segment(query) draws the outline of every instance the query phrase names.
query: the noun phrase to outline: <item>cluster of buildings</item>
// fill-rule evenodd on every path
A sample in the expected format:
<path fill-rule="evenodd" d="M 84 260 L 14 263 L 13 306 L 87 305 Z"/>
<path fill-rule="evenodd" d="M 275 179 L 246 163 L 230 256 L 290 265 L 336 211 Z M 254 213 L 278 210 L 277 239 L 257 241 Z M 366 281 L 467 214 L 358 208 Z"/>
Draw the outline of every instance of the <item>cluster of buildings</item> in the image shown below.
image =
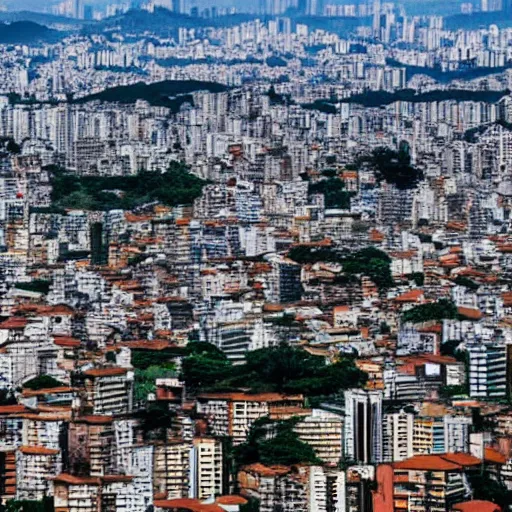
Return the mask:
<path fill-rule="evenodd" d="M 512 294 L 510 271 L 512 260 L 512 115 L 511 30 L 446 31 L 441 17 L 407 18 L 390 5 L 374 1 L 367 9 L 372 26 L 361 26 L 345 38 L 281 17 L 266 22 L 255 20 L 226 28 L 180 29 L 176 38 L 71 35 L 59 44 L 0 46 L 0 243 L 0 503 L 51 500 L 56 512 L 165 511 L 220 512 L 507 512 L 512 506 Z M 238 389 L 191 389 L 182 372 L 189 343 L 209 343 L 226 355 L 225 365 L 242 366 L 248 352 L 289 344 L 330 366 L 349 357 L 367 376 L 365 385 L 333 390 L 320 399 L 301 393 Z M 132 178 L 143 172 L 158 173 L 179 163 L 204 182 L 201 192 L 187 205 L 148 200 L 131 209 L 88 207 L 81 190 L 62 207 L 65 186 L 105 183 L 97 196 L 124 198 L 128 191 L 109 188 L 106 178 Z M 214 94 L 199 86 L 178 109 L 151 103 L 151 98 L 114 102 L 87 101 L 86 97 L 114 86 L 135 84 L 142 78 L 150 84 L 163 80 L 210 80 L 229 86 Z M 247 444 L 265 419 L 267 441 L 277 435 L 270 425 L 292 422 L 294 438 L 314 451 L 316 462 L 285 465 L 268 461 L 237 465 L 235 453 Z M 493 68 L 496 73 L 442 84 L 429 71 L 458 71 Z M 381 94 L 384 101 L 364 107 L 352 95 Z M 417 172 L 418 182 L 405 186 L 386 166 L 406 174 Z M 83 2 L 64 2 L 74 17 L 82 17 Z M 57 190 L 56 174 L 66 170 L 68 181 Z M 385 163 L 375 157 L 383 146 L 392 152 Z M 399 96 L 404 89 L 415 89 L 423 97 Z M 315 11 L 312 0 L 295 7 Z M 181 13 L 181 1 L 165 5 Z"/>

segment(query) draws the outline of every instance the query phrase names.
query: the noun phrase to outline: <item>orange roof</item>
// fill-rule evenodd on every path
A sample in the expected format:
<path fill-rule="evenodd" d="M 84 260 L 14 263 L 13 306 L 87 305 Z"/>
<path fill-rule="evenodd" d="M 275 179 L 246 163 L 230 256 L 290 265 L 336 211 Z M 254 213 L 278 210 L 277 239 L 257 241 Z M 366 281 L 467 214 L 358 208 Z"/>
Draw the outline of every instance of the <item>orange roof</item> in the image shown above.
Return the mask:
<path fill-rule="evenodd" d="M 18 449 L 22 454 L 29 455 L 47 455 L 45 456 L 57 455 L 60 450 L 50 449 L 43 446 L 23 446 Z"/>
<path fill-rule="evenodd" d="M 225 512 L 225 510 L 218 505 L 214 504 L 202 504 L 199 500 L 186 498 L 180 498 L 182 499 L 162 500 L 155 500 L 154 503 L 155 507 L 164 509 L 180 511 L 185 510 L 191 512 Z"/>
<path fill-rule="evenodd" d="M 232 401 L 255 402 L 271 402 L 294 401 L 304 401 L 304 396 L 299 394 L 295 395 L 288 395 L 276 393 L 257 393 L 253 394 L 241 392 L 220 392 L 218 393 L 206 393 L 200 394 L 197 398 L 200 400 L 221 400 Z"/>
<path fill-rule="evenodd" d="M 443 458 L 450 461 L 465 467 L 476 466 L 481 464 L 481 460 L 478 458 L 466 453 L 459 452 L 457 453 L 450 453 L 442 455 Z"/>
<path fill-rule="evenodd" d="M 118 376 L 127 374 L 127 369 L 123 368 L 115 367 L 110 368 L 98 368 L 85 371 L 83 375 L 90 377 L 101 377 Z"/>
<path fill-rule="evenodd" d="M 221 496 L 216 499 L 216 503 L 223 505 L 244 505 L 248 503 L 246 499 L 241 496 L 235 495 L 229 495 L 225 496 Z"/>
<path fill-rule="evenodd" d="M 492 448 L 488 447 L 486 448 L 485 449 L 485 453 L 484 457 L 486 462 L 489 462 L 497 464 L 504 465 L 507 463 L 507 457 L 506 457 L 498 451 Z"/>
<path fill-rule="evenodd" d="M 418 302 L 424 298 L 424 294 L 423 290 L 419 289 L 413 289 L 398 296 L 393 300 L 396 302 L 403 303 L 414 302 Z"/>
<path fill-rule="evenodd" d="M 488 501 L 478 500 L 474 500 L 456 504 L 452 506 L 453 511 L 460 512 L 501 512 L 501 507 L 493 503 Z"/>
<path fill-rule="evenodd" d="M 79 477 L 64 473 L 62 473 L 53 479 L 55 482 L 71 484 L 72 485 L 100 485 L 100 479 L 97 477 Z"/>
<path fill-rule="evenodd" d="M 22 395 L 26 397 L 32 397 L 39 396 L 56 394 L 65 393 L 69 393 L 73 391 L 72 387 L 64 386 L 60 386 L 62 387 L 48 388 L 41 389 L 35 390 L 27 389 L 23 389 Z"/>
<path fill-rule="evenodd" d="M 479 320 L 483 318 L 483 314 L 480 310 L 472 308 L 464 307 L 459 307 L 458 310 L 458 314 L 470 320 Z"/>
<path fill-rule="evenodd" d="M 81 342 L 77 339 L 72 337 L 62 336 L 54 336 L 54 341 L 55 345 L 66 348 L 77 348 L 81 346 Z"/>
<path fill-rule="evenodd" d="M 86 416 L 81 416 L 74 419 L 75 424 L 76 423 L 99 424 L 108 424 L 113 422 L 113 417 L 111 416 L 89 415 Z"/>
<path fill-rule="evenodd" d="M 261 476 L 271 477 L 279 475 L 283 475 L 290 472 L 290 468 L 286 466 L 274 465 L 276 466 L 266 466 L 260 463 L 256 463 L 243 467 L 242 470 L 246 472 L 259 474 Z"/>
<path fill-rule="evenodd" d="M 16 329 L 24 329 L 28 323 L 27 319 L 23 317 L 11 317 L 0 324 L 0 329 L 7 329 L 11 330 Z"/>
<path fill-rule="evenodd" d="M 466 466 L 474 466 L 479 464 L 482 462 L 475 457 L 467 454 L 458 453 L 456 454 L 432 455 L 417 455 L 402 461 L 393 463 L 392 466 L 398 470 L 448 471 L 456 471 L 461 470 Z"/>
<path fill-rule="evenodd" d="M 0 406 L 0 415 L 9 415 L 14 414 L 12 415 L 24 413 L 27 410 L 25 406 L 20 404 L 16 404 L 14 405 L 10 405 Z"/>

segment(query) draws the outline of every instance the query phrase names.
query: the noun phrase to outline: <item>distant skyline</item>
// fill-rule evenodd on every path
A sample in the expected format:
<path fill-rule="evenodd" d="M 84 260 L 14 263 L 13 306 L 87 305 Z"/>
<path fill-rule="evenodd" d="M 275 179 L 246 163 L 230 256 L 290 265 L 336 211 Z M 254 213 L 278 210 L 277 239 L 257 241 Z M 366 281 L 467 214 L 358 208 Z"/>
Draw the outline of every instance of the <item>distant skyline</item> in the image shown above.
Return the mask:
<path fill-rule="evenodd" d="M 53 5 L 60 3 L 62 0 L 45 0 L 45 3 L 40 0 L 0 0 L 0 6 L 12 10 L 25 10 L 44 11 Z M 247 0 L 216 0 L 212 2 L 211 0 L 189 0 L 189 6 L 197 6 L 201 8 L 211 7 L 213 5 L 220 7 L 235 7 L 241 10 L 247 5 Z M 85 0 L 85 5 L 104 6 L 114 3 L 122 3 L 124 0 Z M 422 5 L 427 6 L 431 8 L 438 4 L 440 8 L 446 8 L 446 2 L 442 0 L 422 0 Z M 337 4 L 361 3 L 368 0 L 326 0 L 326 3 Z M 417 5 L 417 0 L 400 0 L 395 3 L 405 5 Z M 452 0 L 453 4 L 460 5 L 464 0 Z"/>

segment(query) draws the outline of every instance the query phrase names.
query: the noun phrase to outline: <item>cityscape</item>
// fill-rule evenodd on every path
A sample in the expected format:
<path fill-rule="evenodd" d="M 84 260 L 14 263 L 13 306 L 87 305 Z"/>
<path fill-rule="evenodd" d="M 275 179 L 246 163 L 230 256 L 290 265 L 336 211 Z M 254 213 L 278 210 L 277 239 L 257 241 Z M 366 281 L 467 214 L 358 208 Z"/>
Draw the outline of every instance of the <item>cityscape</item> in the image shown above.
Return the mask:
<path fill-rule="evenodd" d="M 0 0 L 0 512 L 512 512 L 512 0 L 139 0 Z"/>

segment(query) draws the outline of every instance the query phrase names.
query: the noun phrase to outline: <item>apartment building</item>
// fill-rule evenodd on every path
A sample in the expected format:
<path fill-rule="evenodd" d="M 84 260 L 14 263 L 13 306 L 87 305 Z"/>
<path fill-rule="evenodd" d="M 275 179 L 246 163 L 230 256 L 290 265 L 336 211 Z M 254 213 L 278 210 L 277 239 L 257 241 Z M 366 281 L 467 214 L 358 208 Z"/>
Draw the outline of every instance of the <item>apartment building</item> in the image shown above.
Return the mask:
<path fill-rule="evenodd" d="M 499 399 L 505 397 L 508 392 L 507 376 L 508 366 L 508 346 L 503 344 L 479 344 L 468 345 L 467 350 L 469 357 L 469 393 L 472 398 L 485 399 Z"/>
<path fill-rule="evenodd" d="M 53 493 L 53 485 L 52 478 L 61 473 L 61 467 L 62 463 L 61 458 L 60 451 L 55 449 L 46 448 L 42 446 L 21 446 L 16 453 L 16 481 L 17 483 L 16 496 L 18 500 L 27 500 L 40 501 L 46 496 L 51 496 Z"/>
<path fill-rule="evenodd" d="M 181 442 L 177 441 L 155 446 L 154 448 L 153 469 L 153 478 L 155 494 L 164 495 L 166 499 L 187 498 L 191 492 L 191 483 L 190 479 L 191 473 L 192 445 L 188 442 Z"/>
<path fill-rule="evenodd" d="M 465 500 L 470 496 L 471 490 L 465 473 L 479 467 L 481 461 L 472 455 L 457 453 L 459 454 L 427 455 L 417 455 L 403 461 L 393 463 L 394 478 L 393 482 L 394 512 L 410 511 L 427 512 L 435 510 L 448 510 L 455 504 Z"/>
<path fill-rule="evenodd" d="M 409 458 L 413 456 L 413 442 L 414 420 L 414 414 L 401 411 L 397 413 L 385 414 L 383 417 L 382 431 L 383 429 L 383 461 L 387 462 L 400 461 Z"/>
<path fill-rule="evenodd" d="M 383 394 L 379 391 L 356 390 L 351 390 L 345 391 L 345 412 L 344 435 L 345 457 L 362 463 L 379 462 L 382 458 L 382 406 Z"/>
<path fill-rule="evenodd" d="M 315 451 L 318 458 L 327 464 L 337 465 L 341 459 L 343 447 L 343 417 L 337 414 L 319 409 L 313 409 L 310 415 L 304 417 L 297 423 L 294 429 L 300 440 L 310 445 Z"/>
<path fill-rule="evenodd" d="M 190 475 L 190 497 L 202 500 L 208 499 L 222 494 L 223 488 L 223 453 L 222 444 L 219 440 L 208 438 L 195 438 L 193 442 L 191 454 Z"/>
<path fill-rule="evenodd" d="M 99 368 L 88 370 L 83 373 L 83 385 L 85 389 L 85 400 L 81 403 L 81 408 L 93 415 L 116 415 L 127 414 L 132 411 L 133 397 L 133 373 L 123 368 L 114 367 L 110 368 Z"/>
<path fill-rule="evenodd" d="M 304 397 L 300 395 L 285 395 L 274 393 L 251 394 L 238 392 L 239 393 L 212 393 L 199 395 L 197 399 L 197 412 L 207 418 L 215 436 L 232 436 L 234 445 L 240 444 L 244 442 L 253 423 L 259 418 L 286 411 L 290 409 L 301 410 L 304 406 Z"/>

